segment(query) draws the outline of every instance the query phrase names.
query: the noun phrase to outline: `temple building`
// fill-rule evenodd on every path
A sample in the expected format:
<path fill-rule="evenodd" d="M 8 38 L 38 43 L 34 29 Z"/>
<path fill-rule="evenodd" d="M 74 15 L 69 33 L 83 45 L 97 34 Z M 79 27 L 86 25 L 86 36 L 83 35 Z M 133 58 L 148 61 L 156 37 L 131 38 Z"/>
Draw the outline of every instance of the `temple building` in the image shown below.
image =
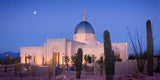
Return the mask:
<path fill-rule="evenodd" d="M 83 55 L 88 54 L 93 55 L 93 54 L 98 58 L 96 58 L 97 60 L 102 56 L 104 55 L 104 44 L 99 42 L 95 40 L 95 34 L 94 29 L 91 24 L 87 21 L 86 20 L 85 11 L 84 14 L 83 19 L 75 28 L 75 29 L 73 37 L 74 40 L 70 40 L 65 38 L 61 39 L 47 39 L 47 42 L 44 43 L 44 46 L 36 47 L 21 47 L 20 50 L 21 63 L 28 63 L 29 61 L 26 57 L 26 56 L 31 55 L 32 57 L 30 61 L 31 64 L 36 64 L 40 66 L 42 66 L 50 60 L 51 60 L 55 63 L 63 64 L 64 62 L 64 56 L 68 56 L 69 58 L 76 53 L 77 53 L 78 48 L 82 48 L 83 52 Z M 122 62 L 126 61 L 128 58 L 128 43 L 112 43 L 112 50 L 113 50 L 115 54 L 119 54 L 121 59 L 122 59 Z M 69 64 L 70 66 L 71 64 L 71 58 Z"/>

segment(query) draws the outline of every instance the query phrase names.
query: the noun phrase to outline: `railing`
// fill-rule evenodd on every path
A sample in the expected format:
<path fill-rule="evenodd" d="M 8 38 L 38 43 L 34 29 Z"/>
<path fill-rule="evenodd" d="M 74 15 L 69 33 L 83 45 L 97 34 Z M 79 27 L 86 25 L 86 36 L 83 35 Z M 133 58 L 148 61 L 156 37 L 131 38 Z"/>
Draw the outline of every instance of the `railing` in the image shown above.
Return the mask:
<path fill-rule="evenodd" d="M 0 65 L 0 72 L 5 72 L 5 68 L 6 70 L 6 72 L 13 72 L 15 68 L 15 65 L 14 64 L 10 64 L 8 65 Z"/>

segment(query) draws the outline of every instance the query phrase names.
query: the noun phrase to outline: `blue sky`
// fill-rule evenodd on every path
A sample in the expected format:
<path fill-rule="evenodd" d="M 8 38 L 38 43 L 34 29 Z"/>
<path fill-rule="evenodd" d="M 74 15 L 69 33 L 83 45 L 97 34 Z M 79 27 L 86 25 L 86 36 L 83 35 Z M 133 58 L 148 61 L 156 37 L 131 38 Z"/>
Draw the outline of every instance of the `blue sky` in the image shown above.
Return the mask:
<path fill-rule="evenodd" d="M 104 30 L 109 30 L 111 37 L 111 42 L 113 43 L 128 42 L 129 46 L 129 53 L 133 52 L 131 43 L 128 36 L 126 28 L 127 26 L 131 32 L 134 36 L 136 29 L 142 37 L 143 45 L 143 50 L 146 50 L 146 22 L 149 18 L 151 20 L 152 24 L 154 40 L 154 47 L 156 51 L 160 48 L 160 31 L 159 33 L 160 27 L 160 1 L 158 0 L 119 0 L 115 1 L 99 0 L 0 0 L 0 53 L 11 51 L 14 52 L 20 52 L 20 47 L 35 46 L 43 46 L 44 42 L 48 39 L 53 39 L 62 38 L 73 39 L 74 30 L 76 26 L 82 19 L 83 14 L 83 10 L 86 9 L 86 16 L 87 20 L 93 27 L 95 32 L 96 40 L 97 40 L 103 43 L 103 34 Z M 33 11 L 37 11 L 36 15 L 33 14 Z"/>

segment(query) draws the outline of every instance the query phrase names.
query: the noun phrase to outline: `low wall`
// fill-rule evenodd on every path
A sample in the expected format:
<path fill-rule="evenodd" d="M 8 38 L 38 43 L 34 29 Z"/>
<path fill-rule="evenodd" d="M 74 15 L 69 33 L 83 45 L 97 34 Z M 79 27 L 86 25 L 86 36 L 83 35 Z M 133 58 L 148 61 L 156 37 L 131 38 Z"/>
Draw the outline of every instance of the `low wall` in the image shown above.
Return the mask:
<path fill-rule="evenodd" d="M 135 60 L 126 60 L 126 62 L 115 62 L 115 74 L 131 74 L 135 72 L 137 69 L 138 71 L 137 65 L 137 61 Z M 153 68 L 155 70 L 157 66 L 157 59 L 154 59 L 154 63 Z M 145 61 L 144 73 L 147 73 L 147 61 Z"/>
<path fill-rule="evenodd" d="M 131 74 L 136 71 L 137 68 L 137 61 L 136 60 L 126 60 L 125 62 L 115 62 L 115 75 L 118 75 L 118 74 Z M 95 69 L 95 72 L 94 72 L 96 75 L 99 75 L 100 74 L 98 69 L 100 69 L 98 64 L 96 63 L 96 69 Z M 105 71 L 103 72 L 105 74 Z M 98 68 L 98 69 L 97 69 Z"/>
<path fill-rule="evenodd" d="M 125 62 L 115 62 L 115 72 L 116 76 L 118 74 L 128 74 L 129 73 L 130 74 L 134 72 L 137 68 L 136 64 L 137 66 L 137 64 L 136 60 L 128 60 Z"/>
<path fill-rule="evenodd" d="M 126 64 L 127 66 L 126 62 L 115 62 L 115 74 L 123 74 L 127 73 L 127 69 L 126 71 L 127 67 Z"/>
<path fill-rule="evenodd" d="M 15 65 L 13 64 L 9 64 L 11 65 L 0 65 L 0 72 L 5 72 L 5 67 L 7 67 L 6 70 L 7 68 L 7 72 L 11 72 L 14 71 Z"/>

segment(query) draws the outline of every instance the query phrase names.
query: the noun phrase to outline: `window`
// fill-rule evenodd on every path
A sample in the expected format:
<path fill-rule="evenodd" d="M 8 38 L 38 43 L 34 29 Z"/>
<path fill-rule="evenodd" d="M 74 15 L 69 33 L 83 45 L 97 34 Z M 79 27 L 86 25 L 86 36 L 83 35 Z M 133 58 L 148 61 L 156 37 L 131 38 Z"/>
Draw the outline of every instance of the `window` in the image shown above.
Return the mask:
<path fill-rule="evenodd" d="M 36 57 L 34 55 L 34 63 L 36 63 Z"/>
<path fill-rule="evenodd" d="M 44 67 L 44 55 L 42 58 L 42 64 Z"/>
<path fill-rule="evenodd" d="M 27 63 L 27 56 L 25 56 L 25 63 Z"/>
<path fill-rule="evenodd" d="M 89 34 L 88 36 L 88 40 L 90 38 Z"/>

